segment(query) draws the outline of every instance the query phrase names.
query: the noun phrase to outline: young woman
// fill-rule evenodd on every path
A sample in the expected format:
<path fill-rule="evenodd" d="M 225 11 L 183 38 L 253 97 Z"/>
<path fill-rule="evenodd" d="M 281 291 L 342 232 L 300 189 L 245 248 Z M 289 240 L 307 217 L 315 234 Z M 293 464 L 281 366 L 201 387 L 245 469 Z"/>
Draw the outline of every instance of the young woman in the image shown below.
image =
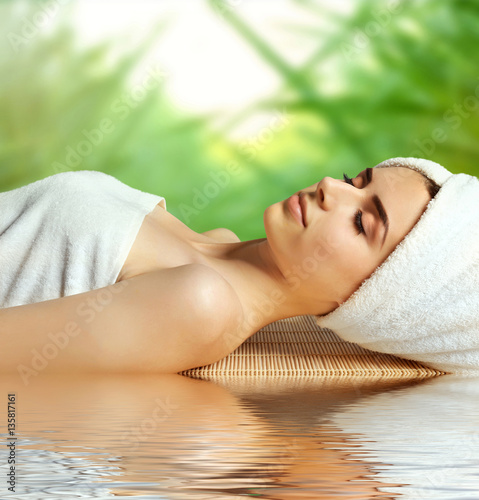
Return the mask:
<path fill-rule="evenodd" d="M 137 190 L 104 173 L 90 171 L 64 172 L 0 195 L 1 222 L 0 252 L 4 277 L 0 286 L 0 327 L 4 339 L 0 365 L 4 371 L 17 371 L 24 377 L 43 371 L 151 371 L 172 373 L 220 360 L 265 325 L 280 319 L 305 314 L 315 315 L 319 324 L 333 329 L 349 340 L 368 343 L 372 339 L 360 337 L 368 328 L 368 317 L 376 315 L 381 322 L 377 301 L 366 311 L 361 310 L 362 291 L 375 276 L 384 274 L 384 265 L 394 256 L 412 228 L 420 230 L 424 213 L 435 212 L 432 202 L 451 179 L 467 177 L 474 192 L 465 198 L 479 200 L 476 178 L 462 174 L 453 175 L 440 165 L 424 160 L 398 158 L 363 170 L 351 180 L 345 173 L 342 180 L 327 177 L 268 207 L 264 213 L 265 238 L 241 242 L 234 233 L 221 227 L 199 235 L 167 211 L 165 198 Z M 431 312 L 424 296 L 413 316 L 400 325 L 397 317 L 384 317 L 390 332 L 399 327 L 413 337 L 421 319 Z M 394 275 L 409 276 L 407 259 L 389 273 L 383 286 L 385 293 L 395 288 Z M 419 258 L 434 261 L 434 255 L 422 255 L 420 247 L 409 250 Z M 415 294 L 407 288 L 398 291 L 398 296 Z M 357 333 L 353 326 L 358 318 L 364 320 Z M 460 210 L 448 200 L 450 213 Z M 427 280 L 418 286 L 427 294 Z M 350 316 L 342 314 L 353 304 Z M 387 345 L 400 354 L 400 347 Z"/>

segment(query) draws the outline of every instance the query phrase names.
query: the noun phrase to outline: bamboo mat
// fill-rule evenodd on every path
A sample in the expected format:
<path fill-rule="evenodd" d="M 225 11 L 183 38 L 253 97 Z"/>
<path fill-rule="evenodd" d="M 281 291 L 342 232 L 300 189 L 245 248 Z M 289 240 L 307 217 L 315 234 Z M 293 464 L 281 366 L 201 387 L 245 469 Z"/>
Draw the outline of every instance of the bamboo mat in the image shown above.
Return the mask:
<path fill-rule="evenodd" d="M 220 380 L 225 378 L 262 377 L 312 377 L 334 378 L 354 377 L 402 379 L 425 378 L 441 375 L 446 373 L 426 366 L 414 361 L 401 358 L 391 355 L 368 350 L 342 339 L 330 330 L 321 328 L 314 322 L 313 316 L 299 316 L 281 320 L 266 326 L 250 337 L 233 352 L 224 358 L 212 364 L 179 372 L 190 377 L 211 380 Z"/>

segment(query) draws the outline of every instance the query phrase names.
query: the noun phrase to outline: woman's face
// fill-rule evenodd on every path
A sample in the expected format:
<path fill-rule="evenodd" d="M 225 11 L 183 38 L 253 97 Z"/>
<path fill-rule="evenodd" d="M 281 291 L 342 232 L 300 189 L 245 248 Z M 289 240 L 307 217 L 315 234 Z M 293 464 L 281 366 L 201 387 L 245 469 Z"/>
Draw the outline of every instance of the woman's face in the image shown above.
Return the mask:
<path fill-rule="evenodd" d="M 292 213 L 288 199 L 267 207 L 264 213 L 264 220 L 266 235 L 274 260 L 292 288 L 298 289 L 301 296 L 311 297 L 311 306 L 315 302 L 330 303 L 327 309 L 313 314 L 326 314 L 346 300 L 360 285 L 386 258 L 417 222 L 430 200 L 430 196 L 425 186 L 422 174 L 406 167 L 367 168 L 351 179 L 335 179 L 328 177 L 298 192 L 302 210 L 297 220 Z M 304 226 L 298 219 L 304 220 Z"/>

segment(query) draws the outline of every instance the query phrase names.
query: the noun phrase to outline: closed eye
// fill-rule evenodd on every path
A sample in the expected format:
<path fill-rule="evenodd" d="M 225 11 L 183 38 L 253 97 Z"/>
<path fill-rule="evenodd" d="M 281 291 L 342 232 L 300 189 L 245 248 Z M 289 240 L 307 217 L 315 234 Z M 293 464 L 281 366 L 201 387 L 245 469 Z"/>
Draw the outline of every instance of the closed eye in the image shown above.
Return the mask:
<path fill-rule="evenodd" d="M 354 224 L 358 231 L 358 235 L 362 233 L 366 235 L 364 228 L 362 224 L 362 214 L 361 209 L 360 211 L 359 208 L 354 217 Z"/>

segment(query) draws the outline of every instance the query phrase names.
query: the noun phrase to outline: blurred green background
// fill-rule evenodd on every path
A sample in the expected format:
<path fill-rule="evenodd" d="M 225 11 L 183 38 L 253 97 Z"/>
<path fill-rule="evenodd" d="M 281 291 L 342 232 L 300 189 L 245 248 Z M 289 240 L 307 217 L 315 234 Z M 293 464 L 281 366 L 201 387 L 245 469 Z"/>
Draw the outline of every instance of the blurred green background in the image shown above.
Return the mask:
<path fill-rule="evenodd" d="M 343 2 L 333 10 L 326 1 L 232 0 L 125 2 L 51 0 L 42 2 L 16 0 L 0 2 L 1 43 L 0 60 L 0 191 L 6 191 L 65 170 L 100 170 L 136 188 L 166 196 L 168 210 L 197 232 L 219 227 L 231 228 L 243 240 L 264 237 L 263 209 L 328 175 L 339 179 L 344 171 L 351 176 L 392 156 L 420 156 L 442 163 L 453 172 L 479 173 L 479 55 L 479 3 L 472 1 L 371 1 Z M 83 40 L 95 24 L 98 33 L 116 21 L 120 5 L 129 3 L 137 9 L 129 24 L 138 37 L 132 44 L 119 32 L 102 38 Z M 162 42 L 170 57 L 191 68 L 199 56 L 212 64 L 200 63 L 191 77 L 173 78 L 176 72 L 162 63 Z M 245 86 L 252 89 L 250 96 L 215 107 L 215 96 L 234 96 Z M 166 42 L 168 33 L 184 20 L 195 28 L 180 33 L 174 42 Z M 236 69 L 235 88 L 214 87 Z M 191 100 L 174 98 L 177 82 L 191 92 Z M 199 42 L 212 34 L 211 26 L 217 26 L 216 39 L 205 46 Z M 241 70 L 240 61 L 254 61 L 254 70 Z M 210 109 L 187 105 L 196 99 L 196 103 L 213 103 Z M 254 84 L 263 82 L 256 95 Z"/>

